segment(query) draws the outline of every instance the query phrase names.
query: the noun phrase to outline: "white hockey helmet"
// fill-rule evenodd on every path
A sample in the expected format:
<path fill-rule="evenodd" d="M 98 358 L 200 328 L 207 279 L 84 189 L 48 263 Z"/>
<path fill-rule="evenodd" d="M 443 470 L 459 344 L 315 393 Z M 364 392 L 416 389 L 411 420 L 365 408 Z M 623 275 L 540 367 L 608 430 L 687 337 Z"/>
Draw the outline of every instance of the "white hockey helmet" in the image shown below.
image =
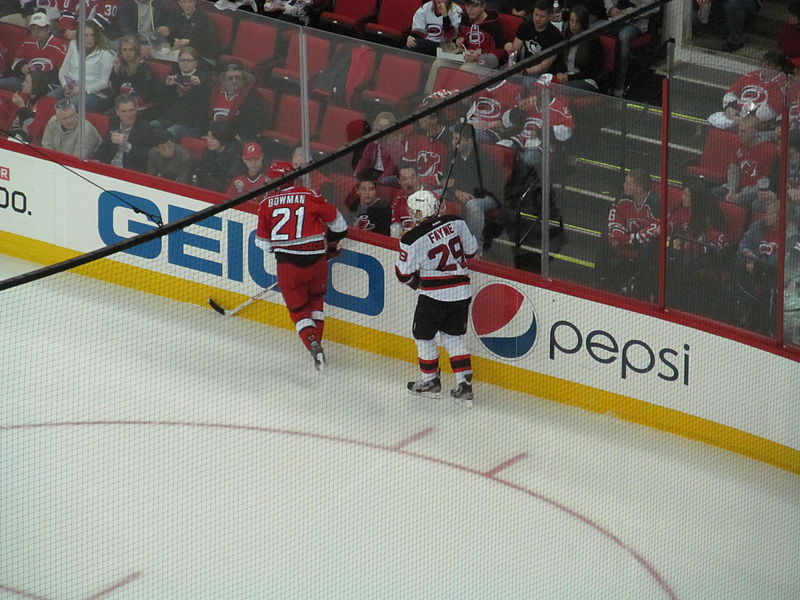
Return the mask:
<path fill-rule="evenodd" d="M 440 202 L 437 196 L 432 192 L 425 190 L 421 190 L 411 194 L 407 199 L 407 204 L 410 214 L 415 221 L 420 221 L 437 215 L 440 208 Z M 416 215 L 420 213 L 419 217 Z"/>

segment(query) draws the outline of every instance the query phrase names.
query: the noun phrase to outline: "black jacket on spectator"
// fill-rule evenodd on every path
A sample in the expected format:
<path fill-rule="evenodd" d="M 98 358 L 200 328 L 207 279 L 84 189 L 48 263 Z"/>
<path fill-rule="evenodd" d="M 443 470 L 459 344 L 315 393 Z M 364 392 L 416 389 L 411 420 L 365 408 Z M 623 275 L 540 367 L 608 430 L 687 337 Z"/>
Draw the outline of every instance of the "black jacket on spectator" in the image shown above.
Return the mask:
<path fill-rule="evenodd" d="M 175 39 L 190 39 L 190 44 L 203 58 L 215 59 L 219 53 L 219 48 L 216 33 L 211 20 L 203 11 L 198 9 L 190 17 L 186 17 L 181 10 L 172 14 L 168 26 L 170 32 L 169 39 L 171 45 Z"/>
<path fill-rule="evenodd" d="M 115 97 L 121 94 L 130 94 L 136 97 L 138 108 L 142 109 L 154 104 L 158 104 L 161 100 L 163 92 L 163 86 L 147 63 L 142 63 L 132 76 L 125 74 L 118 74 L 112 69 L 110 76 L 110 81 L 112 89 L 112 96 Z"/>
<path fill-rule="evenodd" d="M 584 40 L 579 45 L 576 53 L 575 64 L 576 73 L 569 75 L 569 80 L 586 79 L 595 80 L 603 71 L 604 50 L 599 38 L 595 36 Z M 555 72 L 563 72 L 566 68 L 568 52 L 571 50 L 567 49 L 560 54 L 552 70 Z"/>
<path fill-rule="evenodd" d="M 123 167 L 141 172 L 147 172 L 148 150 L 156 144 L 155 134 L 156 130 L 140 117 L 133 126 L 127 140 L 131 145 L 131 150 L 123 155 Z M 109 130 L 95 155 L 96 160 L 110 164 L 117 152 L 118 146 L 111 141 L 111 132 L 120 128 L 119 118 L 114 115 L 109 122 Z"/>
<path fill-rule="evenodd" d="M 132 35 L 140 39 L 138 29 L 138 9 L 136 0 L 121 0 L 118 11 L 116 22 L 116 26 L 123 35 Z M 152 0 L 153 24 L 154 30 L 161 26 L 168 26 L 173 11 L 170 4 L 167 0 Z"/>
<path fill-rule="evenodd" d="M 243 169 L 242 156 L 242 145 L 235 139 L 219 152 L 213 152 L 208 149 L 204 150 L 197 168 L 198 186 L 207 189 L 219 192 L 225 192 L 231 180 Z"/>
<path fill-rule="evenodd" d="M 262 100 L 255 88 L 255 81 L 249 73 L 241 93 L 243 99 L 237 106 L 233 115 L 229 115 L 227 119 L 221 119 L 216 117 L 217 112 L 214 108 L 219 104 L 218 100 L 224 97 L 224 91 L 218 79 L 212 87 L 209 104 L 209 121 L 216 120 L 225 120 L 230 124 L 235 136 L 242 140 L 255 140 L 265 128 L 265 112 Z"/>
<path fill-rule="evenodd" d="M 197 86 L 190 86 L 187 92 L 177 86 L 164 86 L 163 105 L 160 121 L 165 128 L 175 124 L 185 125 L 189 127 L 202 128 L 206 126 L 208 122 L 207 114 L 210 90 L 212 85 L 213 75 L 202 60 L 198 64 L 195 74 L 200 80 L 201 84 Z M 180 67 L 176 64 L 171 70 L 170 75 L 180 75 Z"/>

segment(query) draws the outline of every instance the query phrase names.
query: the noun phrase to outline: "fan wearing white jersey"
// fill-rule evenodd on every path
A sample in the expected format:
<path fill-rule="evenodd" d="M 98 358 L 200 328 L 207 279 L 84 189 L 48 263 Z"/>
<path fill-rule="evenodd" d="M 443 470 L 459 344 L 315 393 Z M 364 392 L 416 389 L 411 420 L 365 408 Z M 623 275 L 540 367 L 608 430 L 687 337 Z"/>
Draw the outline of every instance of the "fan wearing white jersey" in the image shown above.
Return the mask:
<path fill-rule="evenodd" d="M 417 347 L 421 376 L 418 381 L 407 383 L 407 389 L 411 394 L 436 398 L 440 397 L 441 387 L 437 334 L 448 354 L 451 366 L 455 374 L 457 386 L 450 394 L 454 401 L 470 408 L 473 402 L 471 358 L 464 342 L 472 294 L 467 259 L 475 256 L 478 251 L 478 243 L 463 219 L 454 215 L 439 215 L 440 201 L 431 191 L 421 190 L 410 195 L 407 200 L 408 209 L 416 225 L 401 237 L 399 255 L 395 268 L 398 281 L 419 291 L 413 324 L 413 334 Z"/>

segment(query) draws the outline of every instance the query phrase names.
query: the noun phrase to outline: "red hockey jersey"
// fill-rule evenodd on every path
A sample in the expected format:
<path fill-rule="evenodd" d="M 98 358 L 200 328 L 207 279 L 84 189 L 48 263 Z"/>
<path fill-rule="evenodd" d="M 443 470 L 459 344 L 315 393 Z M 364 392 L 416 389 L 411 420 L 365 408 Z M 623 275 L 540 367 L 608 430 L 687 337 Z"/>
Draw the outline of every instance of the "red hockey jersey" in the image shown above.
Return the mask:
<path fill-rule="evenodd" d="M 638 245 L 653 241 L 659 233 L 659 221 L 653 214 L 646 197 L 642 205 L 637 205 L 632 199 L 622 198 L 610 210 L 608 216 L 608 237 L 611 244 L 619 250 L 621 254 L 631 257 L 638 255 Z"/>
<path fill-rule="evenodd" d="M 28 64 L 31 71 L 53 72 L 57 72 L 61 66 L 66 55 L 67 49 L 67 42 L 64 40 L 51 35 L 41 48 L 35 37 L 31 36 L 25 39 L 20 47 L 12 64 L 12 68 L 16 73 L 24 64 Z"/>

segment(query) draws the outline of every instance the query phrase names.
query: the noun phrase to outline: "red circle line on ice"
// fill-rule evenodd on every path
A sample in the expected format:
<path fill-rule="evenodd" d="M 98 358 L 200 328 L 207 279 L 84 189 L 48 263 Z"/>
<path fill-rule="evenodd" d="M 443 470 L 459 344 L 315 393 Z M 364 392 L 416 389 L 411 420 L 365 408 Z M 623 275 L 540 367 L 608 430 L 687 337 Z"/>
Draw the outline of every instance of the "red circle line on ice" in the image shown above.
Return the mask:
<path fill-rule="evenodd" d="M 0 426 L 0 432 L 16 430 L 63 427 L 124 426 L 177 427 L 219 429 L 237 431 L 269 433 L 323 440 L 402 454 L 470 473 L 527 495 L 563 512 L 588 526 L 618 546 L 633 558 L 661 588 L 667 598 L 677 600 L 677 596 L 661 574 L 640 554 L 613 533 L 588 517 L 560 503 L 534 491 L 498 477 L 499 472 L 528 456 L 523 454 L 518 455 L 486 471 L 481 471 L 463 465 L 410 451 L 404 448 L 409 445 L 433 432 L 434 428 L 425 429 L 392 445 L 386 445 L 329 435 L 293 430 L 248 425 L 213 423 L 170 421 L 133 421 L 87 421 L 35 423 L 5 426 Z"/>

